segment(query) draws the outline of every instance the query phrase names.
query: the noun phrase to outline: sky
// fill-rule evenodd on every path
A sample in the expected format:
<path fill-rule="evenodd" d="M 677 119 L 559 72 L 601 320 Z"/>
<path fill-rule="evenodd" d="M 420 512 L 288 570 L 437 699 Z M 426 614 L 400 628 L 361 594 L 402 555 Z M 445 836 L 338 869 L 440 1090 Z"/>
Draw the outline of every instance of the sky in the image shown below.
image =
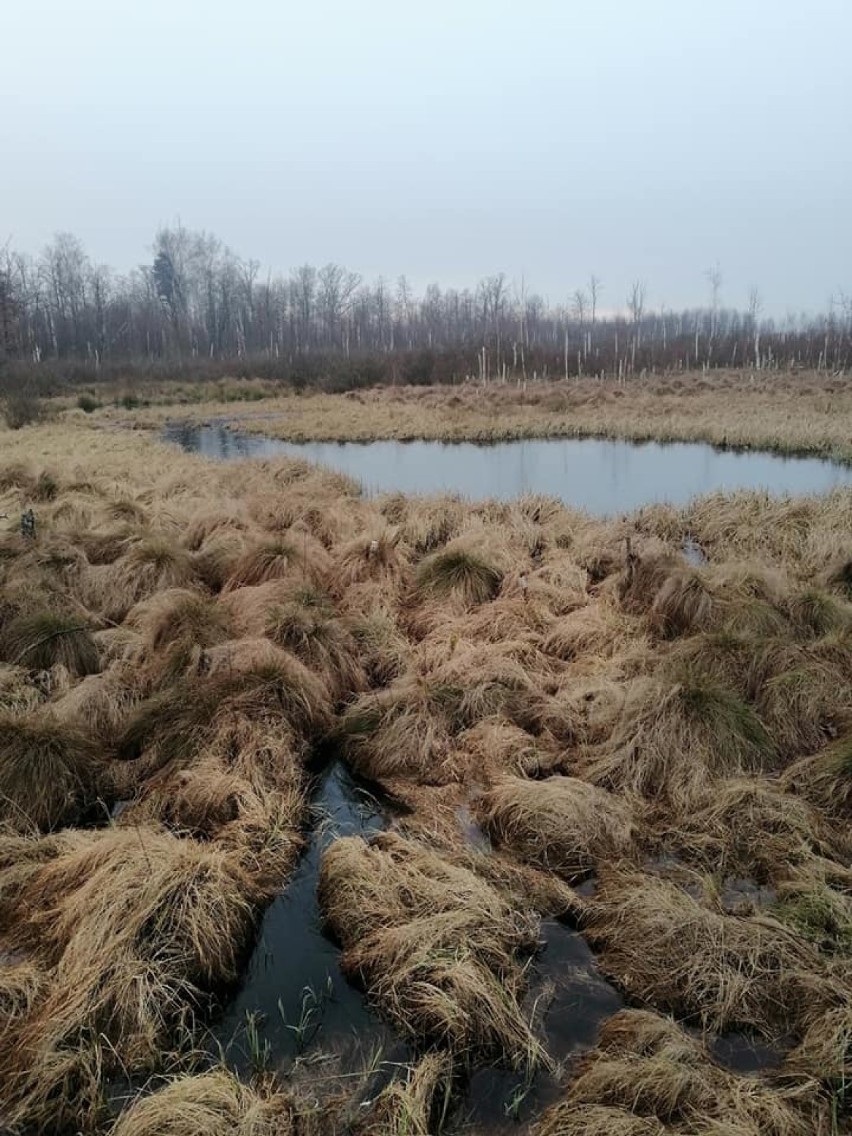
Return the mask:
<path fill-rule="evenodd" d="M 94 259 L 123 271 L 150 258 L 155 230 L 173 222 L 213 232 L 237 253 L 283 273 L 302 263 L 339 262 L 369 278 L 406 276 L 419 291 L 432 281 L 460 288 L 496 271 L 560 304 L 595 273 L 603 283 L 601 306 L 621 308 L 633 280 L 645 282 L 648 308 L 676 308 L 709 301 L 708 267 L 719 264 L 724 305 L 745 307 L 750 287 L 759 286 L 767 314 L 824 310 L 832 293 L 852 293 L 852 0 L 428 0 L 304 0 L 149 0 L 118 4 L 113 0 L 5 0 L 0 25 L 0 244 L 36 253 L 61 229 L 78 235 Z"/>

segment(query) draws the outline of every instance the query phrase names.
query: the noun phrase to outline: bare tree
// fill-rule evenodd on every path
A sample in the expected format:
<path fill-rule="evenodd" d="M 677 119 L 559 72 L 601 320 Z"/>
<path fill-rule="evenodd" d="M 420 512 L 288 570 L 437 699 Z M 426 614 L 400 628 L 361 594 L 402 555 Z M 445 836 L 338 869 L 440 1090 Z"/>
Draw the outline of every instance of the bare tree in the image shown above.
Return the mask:
<path fill-rule="evenodd" d="M 718 327 L 719 308 L 721 289 L 723 278 L 718 260 L 712 267 L 706 270 L 705 275 L 710 286 L 711 306 L 711 314 L 710 337 L 711 343 L 716 338 Z"/>
<path fill-rule="evenodd" d="M 644 312 L 646 293 L 646 285 L 643 281 L 635 280 L 632 285 L 627 301 L 631 317 L 632 331 L 631 356 L 631 370 L 635 370 L 636 351 L 641 345 L 641 325 Z"/>
<path fill-rule="evenodd" d="M 757 287 L 753 286 L 749 291 L 748 298 L 748 319 L 753 345 L 755 368 L 759 370 L 761 366 L 760 343 L 760 328 L 759 317 L 762 310 L 762 301 L 760 293 Z"/>
<path fill-rule="evenodd" d="M 590 317 L 592 326 L 594 327 L 596 320 L 599 298 L 603 287 L 600 278 L 593 274 L 589 276 L 588 289 L 591 306 L 591 310 Z"/>

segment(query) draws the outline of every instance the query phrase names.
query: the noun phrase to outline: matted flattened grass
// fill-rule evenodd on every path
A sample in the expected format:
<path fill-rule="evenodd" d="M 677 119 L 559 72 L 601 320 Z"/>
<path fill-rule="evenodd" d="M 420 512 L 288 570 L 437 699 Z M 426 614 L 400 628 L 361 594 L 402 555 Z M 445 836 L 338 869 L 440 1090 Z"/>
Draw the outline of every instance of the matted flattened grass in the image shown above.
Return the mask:
<path fill-rule="evenodd" d="M 122 1114 L 111 1131 L 111 1136 L 292 1136 L 299 1131 L 291 1098 L 274 1090 L 263 1093 L 239 1080 L 227 1069 L 214 1069 L 198 1075 L 178 1077 L 152 1094 L 138 1097 Z"/>
<path fill-rule="evenodd" d="M 534 1130 L 536 1136 L 609 1136 L 661 1136 L 668 1132 L 706 1136 L 811 1136 L 830 1133 L 831 1109 L 829 1100 L 812 1079 L 772 1085 L 758 1078 L 744 1078 L 721 1068 L 712 1061 L 703 1045 L 670 1020 L 642 1011 L 624 1010 L 603 1025 L 597 1049 L 590 1055 L 580 1076 L 571 1084 L 565 1099 L 548 1111 Z"/>
<path fill-rule="evenodd" d="M 629 805 L 619 797 L 576 778 L 559 776 L 532 782 L 514 778 L 500 782 L 478 802 L 477 813 L 491 837 L 529 861 L 565 876 L 570 880 L 579 879 L 591 872 L 600 861 L 625 858 L 631 846 L 634 825 Z"/>
<path fill-rule="evenodd" d="M 491 1057 L 519 1066 L 534 1063 L 542 1054 L 517 1001 L 523 989 L 523 973 L 518 954 L 531 951 L 536 941 L 536 920 L 512 909 L 493 887 L 465 868 L 453 866 L 440 856 L 415 843 L 387 833 L 369 845 L 357 838 L 338 839 L 323 856 L 319 886 L 320 905 L 343 949 L 341 967 L 364 983 L 369 997 L 405 1033 L 422 1042 L 441 1045 L 466 1062 Z"/>

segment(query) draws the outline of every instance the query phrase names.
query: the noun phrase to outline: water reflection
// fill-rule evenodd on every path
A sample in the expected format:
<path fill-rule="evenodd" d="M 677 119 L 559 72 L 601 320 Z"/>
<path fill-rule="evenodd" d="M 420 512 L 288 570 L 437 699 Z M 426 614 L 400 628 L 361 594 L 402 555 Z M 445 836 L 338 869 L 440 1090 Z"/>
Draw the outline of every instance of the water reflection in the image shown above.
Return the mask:
<path fill-rule="evenodd" d="M 710 492 L 743 489 L 766 490 L 776 494 L 813 494 L 852 484 L 851 468 L 817 458 L 787 457 L 760 452 L 732 452 L 697 443 L 658 444 L 592 439 L 525 440 L 487 445 L 427 441 L 352 443 L 315 442 L 296 444 L 256 435 L 244 435 L 224 425 L 193 426 L 173 423 L 164 432 L 165 439 L 216 461 L 289 455 L 325 465 L 358 479 L 367 493 L 386 492 L 422 493 L 455 492 L 471 498 L 510 499 L 525 493 L 545 493 L 600 516 L 629 511 L 650 503 L 667 502 L 678 505 Z"/>

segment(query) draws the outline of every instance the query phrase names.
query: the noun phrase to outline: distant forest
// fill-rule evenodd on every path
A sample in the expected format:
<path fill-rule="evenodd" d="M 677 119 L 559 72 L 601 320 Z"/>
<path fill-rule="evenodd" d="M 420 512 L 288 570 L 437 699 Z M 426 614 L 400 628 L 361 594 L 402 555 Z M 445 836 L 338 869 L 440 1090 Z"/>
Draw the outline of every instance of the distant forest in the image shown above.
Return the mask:
<path fill-rule="evenodd" d="M 644 282 L 634 282 L 627 297 L 608 295 L 605 282 L 592 276 L 557 306 L 510 282 L 503 273 L 483 278 L 473 289 L 443 289 L 433 284 L 417 296 L 404 278 L 368 282 L 340 265 L 300 266 L 285 277 L 264 272 L 257 260 L 241 260 L 212 235 L 177 226 L 156 232 L 151 261 L 124 275 L 92 262 L 77 238 L 60 233 L 38 258 L 0 248 L 0 371 L 5 387 L 22 382 L 45 388 L 63 382 L 152 375 L 172 377 L 260 376 L 302 385 L 318 383 L 331 389 L 389 382 L 417 383 L 586 376 L 629 377 L 643 373 L 718 367 L 846 371 L 852 362 L 852 297 L 840 294 L 819 317 L 789 317 L 781 322 L 764 318 L 759 292 L 752 290 L 746 311 L 725 308 L 719 268 L 707 270 L 707 305 L 679 312 L 650 307 Z"/>

